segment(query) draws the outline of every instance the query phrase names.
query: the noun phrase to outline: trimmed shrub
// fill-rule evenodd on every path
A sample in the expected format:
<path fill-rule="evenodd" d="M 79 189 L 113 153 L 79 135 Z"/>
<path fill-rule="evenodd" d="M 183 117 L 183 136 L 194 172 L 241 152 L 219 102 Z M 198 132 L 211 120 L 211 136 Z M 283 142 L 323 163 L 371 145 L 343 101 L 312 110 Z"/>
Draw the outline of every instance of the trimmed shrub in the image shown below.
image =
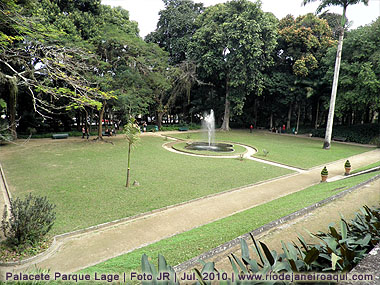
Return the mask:
<path fill-rule="evenodd" d="M 53 225 L 56 218 L 56 214 L 54 210 L 55 205 L 49 203 L 46 197 L 36 197 L 30 194 L 23 200 L 17 197 L 16 199 L 11 199 L 10 204 L 10 215 L 8 218 L 8 212 L 7 207 L 5 207 L 1 227 L 9 245 L 13 247 L 17 247 L 21 245 L 25 245 L 29 244 L 32 245 L 39 241 L 49 232 Z"/>

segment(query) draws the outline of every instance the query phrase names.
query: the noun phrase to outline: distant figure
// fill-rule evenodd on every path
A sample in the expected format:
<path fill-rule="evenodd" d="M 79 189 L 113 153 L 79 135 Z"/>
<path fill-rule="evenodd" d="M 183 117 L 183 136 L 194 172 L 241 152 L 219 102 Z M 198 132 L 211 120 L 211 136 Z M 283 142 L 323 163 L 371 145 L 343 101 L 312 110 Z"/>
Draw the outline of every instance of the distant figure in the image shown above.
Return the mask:
<path fill-rule="evenodd" d="M 82 127 L 82 138 L 83 140 L 86 133 L 86 131 L 85 127 Z"/>
<path fill-rule="evenodd" d="M 282 127 L 282 132 L 285 133 L 286 128 L 284 124 Z"/>
<path fill-rule="evenodd" d="M 147 125 L 145 121 L 143 124 L 143 132 L 146 132 L 147 130 Z"/>
<path fill-rule="evenodd" d="M 251 123 L 250 128 L 250 133 L 252 133 L 253 129 L 253 125 Z"/>
<path fill-rule="evenodd" d="M 88 128 L 86 129 L 87 141 L 89 138 L 89 129 Z"/>

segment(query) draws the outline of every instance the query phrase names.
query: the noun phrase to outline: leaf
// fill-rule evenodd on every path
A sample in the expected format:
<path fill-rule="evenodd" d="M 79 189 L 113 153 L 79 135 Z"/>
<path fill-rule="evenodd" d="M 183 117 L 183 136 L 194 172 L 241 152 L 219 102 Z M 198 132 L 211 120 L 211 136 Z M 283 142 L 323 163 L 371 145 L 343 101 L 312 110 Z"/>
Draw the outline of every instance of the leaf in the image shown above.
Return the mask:
<path fill-rule="evenodd" d="M 345 239 L 347 238 L 347 225 L 345 221 L 345 220 L 342 219 L 341 222 L 341 230 L 342 238 Z"/>
<path fill-rule="evenodd" d="M 268 248 L 264 243 L 260 242 L 260 244 L 264 252 L 266 257 L 269 262 L 270 265 L 272 266 L 274 263 L 274 259 Z"/>
<path fill-rule="evenodd" d="M 194 268 L 194 270 L 196 274 L 199 284 L 203 285 L 207 285 L 203 280 L 201 272 L 196 268 Z"/>
<path fill-rule="evenodd" d="M 158 271 L 160 272 L 167 271 L 168 267 L 167 269 L 167 263 L 164 257 L 160 254 L 158 254 Z"/>
<path fill-rule="evenodd" d="M 256 261 L 257 260 L 250 259 L 246 259 L 248 258 L 243 257 L 243 259 L 246 263 L 250 265 L 250 271 L 254 273 L 257 272 L 261 271 L 260 270 Z"/>
<path fill-rule="evenodd" d="M 146 254 L 143 254 L 142 257 L 141 265 L 142 269 L 141 267 L 143 273 L 151 273 L 150 268 L 150 263 Z"/>
<path fill-rule="evenodd" d="M 248 274 L 248 270 L 247 269 L 245 265 L 244 267 L 244 264 L 237 258 L 236 257 L 233 253 L 232 255 L 234 259 L 241 269 L 241 271 L 242 271 L 246 274 Z"/>
<path fill-rule="evenodd" d="M 247 258 L 249 259 L 250 258 L 249 253 L 249 249 L 247 244 L 245 240 L 244 239 L 240 239 L 241 251 L 242 258 L 246 257 Z"/>
<path fill-rule="evenodd" d="M 338 240 L 342 238 L 338 233 L 334 227 L 330 226 L 329 228 L 332 236 L 337 239 L 338 239 Z"/>
<path fill-rule="evenodd" d="M 341 258 L 334 253 L 331 254 L 332 270 L 334 270 L 335 272 L 336 268 L 337 261 L 341 259 Z"/>
<path fill-rule="evenodd" d="M 300 242 L 302 246 L 306 252 L 308 251 L 308 247 L 306 242 L 303 237 L 299 234 L 298 235 L 298 239 Z"/>
<path fill-rule="evenodd" d="M 319 256 L 319 252 L 320 254 L 319 250 L 317 250 L 314 246 L 306 255 L 304 259 L 304 262 L 309 265 L 315 261 Z"/>
<path fill-rule="evenodd" d="M 229 256 L 228 257 L 229 260 L 235 275 L 236 277 L 239 273 L 238 269 L 233 259 Z"/>

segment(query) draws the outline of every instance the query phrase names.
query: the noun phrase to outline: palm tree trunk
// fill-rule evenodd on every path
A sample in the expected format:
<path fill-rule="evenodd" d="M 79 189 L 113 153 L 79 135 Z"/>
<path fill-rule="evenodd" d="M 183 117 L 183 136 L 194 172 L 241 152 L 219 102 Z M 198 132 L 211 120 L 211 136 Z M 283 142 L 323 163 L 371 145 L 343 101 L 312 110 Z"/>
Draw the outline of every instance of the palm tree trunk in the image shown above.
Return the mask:
<path fill-rule="evenodd" d="M 333 125 L 335 106 L 336 97 L 338 84 L 340 67 L 342 50 L 344 34 L 344 23 L 346 7 L 344 7 L 342 22 L 343 23 L 339 37 L 337 52 L 335 66 L 331 97 L 330 101 L 330 105 L 327 123 L 325 137 L 323 147 L 323 149 L 330 149 Z"/>

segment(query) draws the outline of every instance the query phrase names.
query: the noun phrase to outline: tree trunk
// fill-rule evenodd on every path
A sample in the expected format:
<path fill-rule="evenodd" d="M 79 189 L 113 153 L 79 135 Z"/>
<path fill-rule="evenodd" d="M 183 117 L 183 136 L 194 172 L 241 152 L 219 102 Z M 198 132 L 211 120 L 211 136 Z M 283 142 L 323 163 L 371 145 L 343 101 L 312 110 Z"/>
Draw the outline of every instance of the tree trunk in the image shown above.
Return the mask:
<path fill-rule="evenodd" d="M 80 133 L 81 131 L 81 113 L 79 109 L 76 111 L 76 117 L 77 129 Z"/>
<path fill-rule="evenodd" d="M 291 122 L 292 106 L 292 101 L 289 106 L 288 114 L 287 119 L 287 124 L 286 128 L 288 131 L 291 127 Z"/>
<path fill-rule="evenodd" d="M 319 108 L 320 100 L 318 99 L 317 103 L 316 114 L 315 119 L 315 123 L 314 128 L 317 129 L 318 129 L 319 123 Z"/>
<path fill-rule="evenodd" d="M 224 113 L 223 122 L 221 128 L 221 130 L 228 131 L 230 130 L 229 124 L 230 118 L 230 109 L 229 92 L 229 78 L 227 74 L 226 83 L 226 90 L 225 105 L 225 109 Z"/>
<path fill-rule="evenodd" d="M 334 74 L 331 97 L 330 101 L 330 105 L 327 123 L 325 137 L 323 147 L 323 149 L 330 149 L 333 125 L 334 115 L 336 97 L 338 84 L 340 67 L 342 50 L 344 33 L 344 27 L 342 27 L 340 32 L 337 51 L 336 58 Z M 345 17 L 345 7 L 344 9 L 343 16 L 341 17 Z"/>
<path fill-rule="evenodd" d="M 129 142 L 128 149 L 128 154 L 127 169 L 127 175 L 126 186 L 128 189 L 130 182 L 130 157 L 131 149 L 131 145 Z"/>
<path fill-rule="evenodd" d="M 17 139 L 16 122 L 16 108 L 18 88 L 17 85 L 17 79 L 14 77 L 10 78 L 9 77 L 8 83 L 9 81 L 9 109 L 8 107 L 9 113 L 9 122 L 11 134 L 12 139 L 15 140 Z"/>
<path fill-rule="evenodd" d="M 253 125 L 256 129 L 257 128 L 258 114 L 258 100 L 259 99 L 255 98 L 254 103 L 254 120 Z"/>
<path fill-rule="evenodd" d="M 160 131 L 162 127 L 162 122 L 164 113 L 162 112 L 157 112 L 157 125 L 159 129 Z"/>
<path fill-rule="evenodd" d="M 101 139 L 102 139 L 102 124 L 105 108 L 106 103 L 104 101 L 103 104 L 102 108 L 99 113 L 99 119 L 98 134 L 98 138 Z"/>
<path fill-rule="evenodd" d="M 271 110 L 270 119 L 270 126 L 269 127 L 271 131 L 273 127 L 273 113 Z"/>
<path fill-rule="evenodd" d="M 93 116 L 93 110 L 91 109 L 90 117 L 89 132 L 93 131 L 92 130 Z"/>
<path fill-rule="evenodd" d="M 297 121 L 296 129 L 296 133 L 298 133 L 299 129 L 299 125 L 301 113 L 301 105 L 299 102 L 298 106 L 298 110 Z"/>

